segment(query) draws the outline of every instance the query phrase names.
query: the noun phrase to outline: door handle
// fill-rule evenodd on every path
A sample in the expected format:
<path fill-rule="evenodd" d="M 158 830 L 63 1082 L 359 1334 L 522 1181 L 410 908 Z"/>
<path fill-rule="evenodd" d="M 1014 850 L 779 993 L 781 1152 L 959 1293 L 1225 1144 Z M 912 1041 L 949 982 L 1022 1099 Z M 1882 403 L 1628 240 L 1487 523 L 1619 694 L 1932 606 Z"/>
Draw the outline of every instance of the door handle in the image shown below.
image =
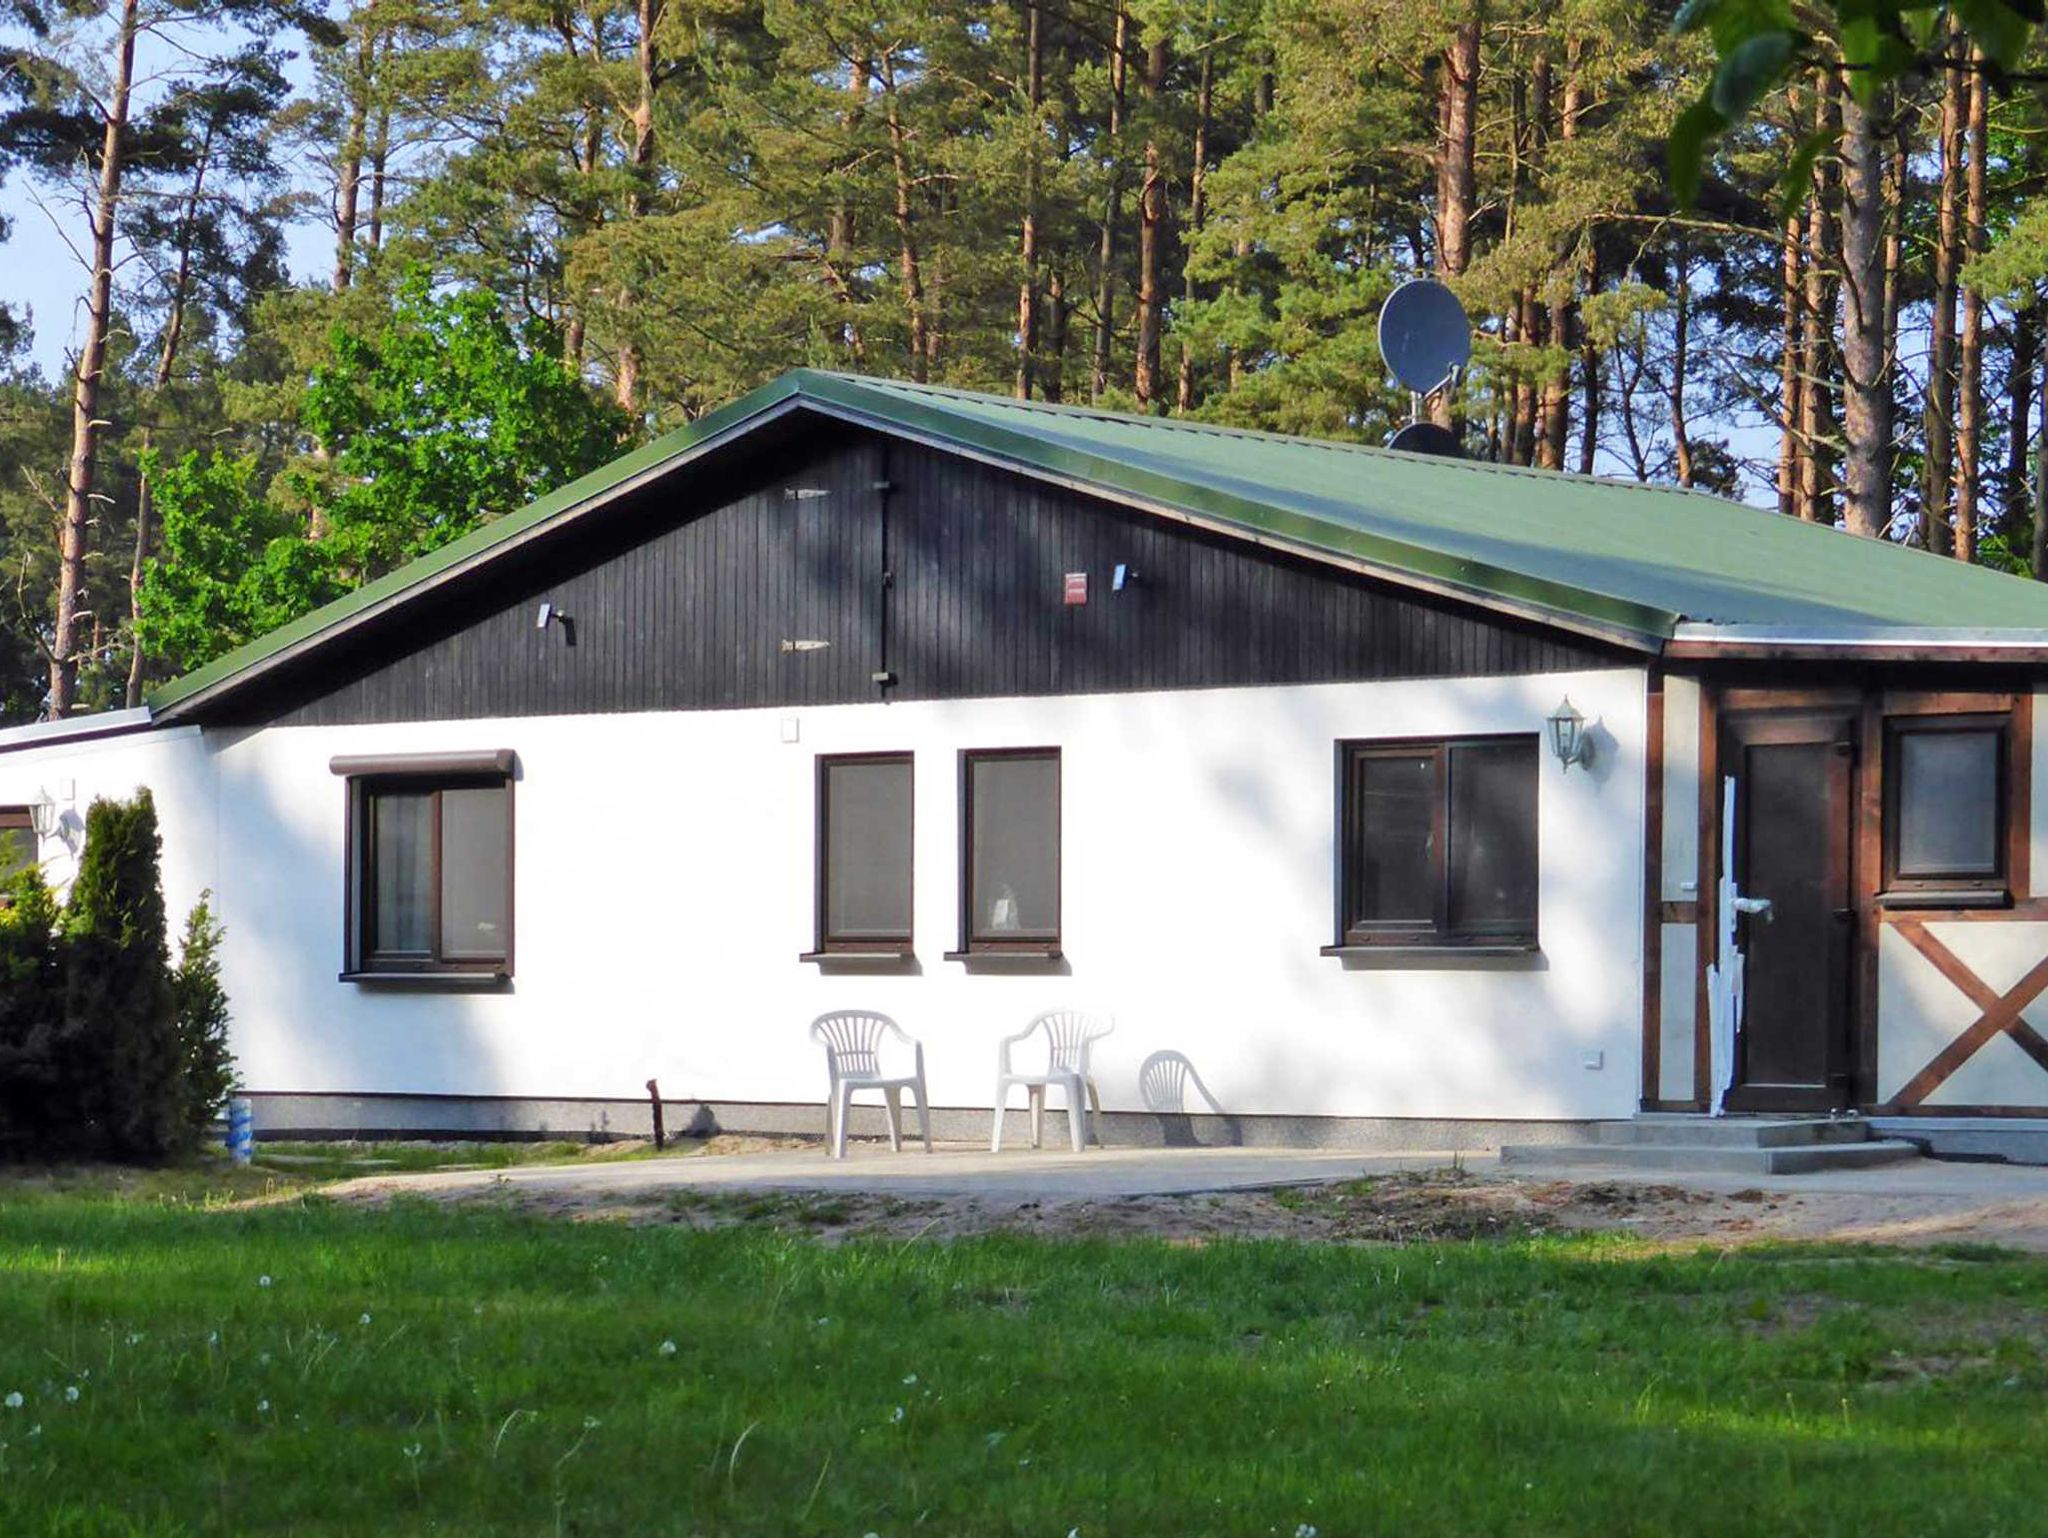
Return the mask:
<path fill-rule="evenodd" d="M 1731 906 L 1738 915 L 1746 916 L 1768 922 L 1772 919 L 1773 907 L 1772 900 L 1737 896 L 1731 900 Z"/>

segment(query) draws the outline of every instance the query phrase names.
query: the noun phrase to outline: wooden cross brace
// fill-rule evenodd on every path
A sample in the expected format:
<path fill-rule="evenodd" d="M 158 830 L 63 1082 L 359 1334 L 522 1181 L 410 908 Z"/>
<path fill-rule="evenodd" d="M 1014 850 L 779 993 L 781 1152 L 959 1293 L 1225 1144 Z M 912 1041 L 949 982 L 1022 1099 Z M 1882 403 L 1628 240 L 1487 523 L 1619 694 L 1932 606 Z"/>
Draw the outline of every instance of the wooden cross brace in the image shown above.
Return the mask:
<path fill-rule="evenodd" d="M 1918 1106 L 1984 1045 L 2001 1032 L 2009 1036 L 2040 1066 L 2048 1070 L 2048 1041 L 2022 1017 L 2022 1011 L 2048 989 L 2048 956 L 2041 960 L 2008 992 L 2001 994 L 1984 982 L 1942 942 L 1928 933 L 1921 919 L 1904 919 L 1893 926 L 1897 933 L 1981 1010 L 1980 1016 L 1905 1084 L 1891 1102 L 1900 1109 Z"/>

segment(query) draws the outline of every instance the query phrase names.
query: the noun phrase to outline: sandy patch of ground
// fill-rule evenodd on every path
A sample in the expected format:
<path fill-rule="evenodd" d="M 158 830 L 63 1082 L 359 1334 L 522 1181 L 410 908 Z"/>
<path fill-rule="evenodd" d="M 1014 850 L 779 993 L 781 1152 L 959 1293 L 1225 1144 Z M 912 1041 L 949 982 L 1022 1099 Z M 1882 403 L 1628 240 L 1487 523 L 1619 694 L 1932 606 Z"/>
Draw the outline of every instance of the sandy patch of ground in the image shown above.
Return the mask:
<path fill-rule="evenodd" d="M 1831 1241 L 1916 1246 L 1973 1242 L 2048 1254 L 2048 1202 L 1961 1203 L 1942 1197 L 1748 1188 L 1725 1191 L 1603 1178 L 1519 1178 L 1450 1168 L 1397 1173 L 1337 1183 L 1203 1194 L 1076 1199 L 1007 1200 L 965 1196 L 921 1197 L 834 1191 L 738 1190 L 682 1186 L 626 1192 L 503 1185 L 486 1193 L 421 1193 L 435 1200 L 483 1202 L 568 1220 L 715 1228 L 748 1224 L 835 1241 L 858 1237 L 946 1239 L 991 1231 L 1065 1237 L 1150 1237 L 1195 1244 L 1228 1237 L 1363 1243 L 1506 1239 L 1549 1233 L 1622 1232 L 1659 1245 L 1734 1245 L 1783 1240 Z M 389 1189 L 349 1193 L 346 1199 L 378 1203 L 396 1193 Z"/>

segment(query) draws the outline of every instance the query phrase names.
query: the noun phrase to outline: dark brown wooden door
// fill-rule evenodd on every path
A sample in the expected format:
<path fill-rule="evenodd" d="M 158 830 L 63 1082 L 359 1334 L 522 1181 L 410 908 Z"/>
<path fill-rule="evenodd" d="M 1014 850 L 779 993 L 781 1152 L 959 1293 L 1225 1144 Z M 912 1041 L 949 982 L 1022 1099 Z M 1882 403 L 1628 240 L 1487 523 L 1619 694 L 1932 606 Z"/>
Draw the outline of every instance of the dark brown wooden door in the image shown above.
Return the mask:
<path fill-rule="evenodd" d="M 1744 998 L 1728 1107 L 1756 1111 L 1827 1111 L 1847 1104 L 1849 1083 L 1849 993 L 1854 936 L 1850 862 L 1854 754 L 1850 719 L 1845 716 L 1763 714 L 1729 719 L 1721 764 L 1735 779 L 1736 811 L 1731 870 L 1742 897 L 1769 902 L 1769 912 L 1738 916 L 1735 935 L 1744 958 Z"/>

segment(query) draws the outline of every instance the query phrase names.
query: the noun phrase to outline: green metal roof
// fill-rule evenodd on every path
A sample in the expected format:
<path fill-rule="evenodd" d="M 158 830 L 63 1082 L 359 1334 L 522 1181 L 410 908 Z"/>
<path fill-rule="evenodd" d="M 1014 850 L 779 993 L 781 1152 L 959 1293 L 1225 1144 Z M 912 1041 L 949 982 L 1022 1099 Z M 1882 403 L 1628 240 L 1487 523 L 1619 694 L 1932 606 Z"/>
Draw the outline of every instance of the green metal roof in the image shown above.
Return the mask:
<path fill-rule="evenodd" d="M 901 434 L 1270 545 L 1299 551 L 1654 651 L 1681 626 L 1881 641 L 1889 634 L 1939 629 L 2048 645 L 2048 586 L 1683 490 L 1506 467 L 800 369 L 152 693 L 158 714 L 217 695 L 242 679 L 423 594 L 503 549 L 597 510 L 625 490 L 677 469 L 762 422 L 803 407 Z"/>

